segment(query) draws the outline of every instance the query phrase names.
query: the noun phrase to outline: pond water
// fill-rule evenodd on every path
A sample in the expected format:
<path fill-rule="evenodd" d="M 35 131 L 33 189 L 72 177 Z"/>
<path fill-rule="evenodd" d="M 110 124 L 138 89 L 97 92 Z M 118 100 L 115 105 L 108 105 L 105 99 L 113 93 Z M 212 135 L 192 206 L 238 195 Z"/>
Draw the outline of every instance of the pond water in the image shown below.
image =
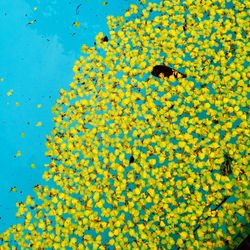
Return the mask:
<path fill-rule="evenodd" d="M 0 232 L 2 232 L 15 222 L 16 202 L 24 200 L 28 194 L 34 195 L 33 188 L 37 183 L 43 183 L 41 176 L 44 170 L 44 164 L 49 161 L 44 155 L 46 150 L 45 146 L 46 136 L 53 129 L 52 114 L 51 109 L 59 95 L 59 91 L 62 87 L 67 88 L 73 77 L 72 69 L 74 62 L 81 54 L 81 44 L 93 45 L 96 34 L 102 31 L 106 33 L 108 29 L 106 19 L 107 15 L 121 15 L 133 1 L 119 1 L 119 6 L 112 0 L 106 5 L 96 1 L 28 1 L 16 0 L 12 2 L 3 0 L 0 4 L 0 24 L 1 29 L 0 46 L 1 50 L 0 71 L 0 131 L 1 172 L 0 179 L 1 186 L 0 205 Z M 80 27 L 74 27 L 73 22 L 80 22 Z M 15 157 L 18 151 L 22 151 L 20 157 Z M 16 192 L 10 192 L 12 187 L 16 187 Z M 13 89 L 13 96 L 6 95 Z M 38 122 L 43 122 L 41 127 L 36 126 Z M 36 167 L 32 168 L 33 163 Z"/>
<path fill-rule="evenodd" d="M 166 1 L 125 1 L 62 0 L 44 1 L 2 0 L 0 4 L 1 49 L 0 70 L 0 174 L 0 244 L 4 247 L 62 249 L 229 249 L 238 245 L 249 232 L 249 155 L 249 141 L 245 135 L 249 135 L 248 115 L 249 97 L 249 61 L 245 44 L 249 43 L 249 28 L 246 24 L 249 7 L 243 2 L 227 1 L 214 1 L 196 4 L 189 0 L 173 3 Z"/>

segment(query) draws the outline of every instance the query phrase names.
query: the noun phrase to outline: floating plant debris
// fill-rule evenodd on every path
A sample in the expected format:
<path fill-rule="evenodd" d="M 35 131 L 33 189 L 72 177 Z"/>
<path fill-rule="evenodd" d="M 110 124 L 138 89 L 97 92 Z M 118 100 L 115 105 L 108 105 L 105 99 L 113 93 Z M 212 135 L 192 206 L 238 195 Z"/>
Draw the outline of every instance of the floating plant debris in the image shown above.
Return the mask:
<path fill-rule="evenodd" d="M 11 186 L 10 192 L 12 192 L 16 193 L 17 191 L 17 190 L 16 186 L 12 187 Z"/>
<path fill-rule="evenodd" d="M 186 18 L 183 26 L 183 30 L 186 31 L 187 29 L 187 25 Z"/>
<path fill-rule="evenodd" d="M 178 74 L 182 76 L 182 77 L 186 77 L 186 75 L 174 70 L 174 69 L 171 68 L 165 65 L 156 65 L 155 67 L 154 65 L 152 72 L 151 72 L 153 76 L 160 77 L 160 73 L 161 74 L 165 77 L 171 77 L 169 76 L 173 75 L 177 77 Z"/>
<path fill-rule="evenodd" d="M 38 123 L 37 121 L 36 127 L 41 127 L 42 126 L 42 122 L 40 120 Z"/>
<path fill-rule="evenodd" d="M 76 15 L 80 14 L 79 13 L 80 8 L 82 5 L 83 4 L 79 4 L 78 6 L 77 4 L 76 11 Z"/>
<path fill-rule="evenodd" d="M 134 163 L 135 160 L 133 156 L 131 156 L 129 162 L 129 164 Z"/>
<path fill-rule="evenodd" d="M 78 27 L 80 27 L 80 22 L 78 21 L 74 21 L 73 24 L 73 26 Z"/>
<path fill-rule="evenodd" d="M 46 138 L 47 156 L 49 161 L 43 174 L 44 184 L 35 185 L 36 198 L 27 197 L 26 201 L 17 203 L 18 210 L 16 216 L 21 220 L 0 235 L 0 248 L 7 249 L 11 246 L 17 246 L 22 249 L 183 249 L 220 249 L 224 247 L 235 248 L 234 237 L 246 229 L 244 225 L 250 222 L 249 215 L 250 199 L 249 188 L 249 156 L 247 152 L 249 125 L 247 113 L 249 85 L 249 61 L 246 46 L 249 41 L 249 26 L 247 22 L 247 4 L 235 0 L 233 10 L 217 1 L 162 1 L 158 4 L 144 0 L 140 0 L 141 6 L 132 4 L 123 16 L 108 18 L 108 42 L 103 42 L 104 36 L 101 31 L 96 37 L 94 46 L 82 45 L 83 55 L 76 61 L 73 70 L 75 74 L 68 90 L 62 90 L 53 110 L 54 128 Z M 234 127 L 237 120 L 242 121 Z M 165 65 L 174 65 L 174 69 Z M 232 44 L 237 48 L 232 51 Z"/>
<path fill-rule="evenodd" d="M 232 169 L 231 165 L 233 160 L 228 153 L 225 153 L 224 157 L 225 161 L 222 163 L 221 167 L 221 171 L 223 175 L 233 174 L 232 173 Z"/>
<path fill-rule="evenodd" d="M 19 149 L 15 155 L 15 157 L 21 157 L 22 154 L 20 150 Z"/>
<path fill-rule="evenodd" d="M 36 168 L 36 166 L 33 162 L 31 165 L 31 168 Z"/>
<path fill-rule="evenodd" d="M 12 89 L 8 91 L 6 95 L 8 96 L 12 96 L 14 92 L 14 90 Z"/>
<path fill-rule="evenodd" d="M 35 19 L 30 21 L 26 24 L 28 25 L 32 25 L 36 23 L 38 21 Z"/>
<path fill-rule="evenodd" d="M 103 42 L 108 42 L 109 40 L 107 36 L 104 36 L 102 39 Z"/>

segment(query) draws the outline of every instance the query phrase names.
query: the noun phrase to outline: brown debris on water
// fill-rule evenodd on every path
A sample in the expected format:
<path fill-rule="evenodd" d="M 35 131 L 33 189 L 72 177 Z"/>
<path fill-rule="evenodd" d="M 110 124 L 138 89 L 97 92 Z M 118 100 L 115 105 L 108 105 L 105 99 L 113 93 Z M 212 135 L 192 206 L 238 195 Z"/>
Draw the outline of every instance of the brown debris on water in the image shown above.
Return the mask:
<path fill-rule="evenodd" d="M 152 71 L 151 73 L 153 76 L 160 77 L 160 74 L 163 74 L 164 77 L 170 77 L 172 75 L 177 76 L 179 74 L 183 77 L 185 78 L 186 76 L 186 74 L 181 73 L 165 65 L 157 65 L 155 66 L 154 66 Z"/>
<path fill-rule="evenodd" d="M 109 40 L 107 36 L 105 36 L 102 38 L 102 42 L 108 42 Z"/>

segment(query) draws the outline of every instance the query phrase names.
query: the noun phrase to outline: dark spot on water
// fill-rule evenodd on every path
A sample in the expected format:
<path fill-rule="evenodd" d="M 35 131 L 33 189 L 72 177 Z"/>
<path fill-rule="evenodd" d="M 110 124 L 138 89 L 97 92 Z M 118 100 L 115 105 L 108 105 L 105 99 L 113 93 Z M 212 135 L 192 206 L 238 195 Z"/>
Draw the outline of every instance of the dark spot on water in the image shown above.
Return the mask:
<path fill-rule="evenodd" d="M 80 5 L 77 5 L 76 10 L 76 15 L 80 14 L 79 13 L 79 10 L 82 4 L 78 4 Z"/>
<path fill-rule="evenodd" d="M 250 235 L 248 235 L 241 243 L 238 247 L 237 250 L 243 250 L 250 249 Z"/>
<path fill-rule="evenodd" d="M 36 23 L 38 21 L 35 19 L 27 23 L 27 25 L 31 25 Z"/>
<path fill-rule="evenodd" d="M 173 74 L 173 70 L 170 68 L 164 65 L 156 65 L 158 66 L 154 66 L 152 72 L 151 72 L 153 76 L 159 77 L 160 74 L 162 74 L 166 77 L 168 77 L 172 75 Z"/>
<path fill-rule="evenodd" d="M 16 192 L 16 186 L 14 186 L 10 188 L 10 192 Z"/>
<path fill-rule="evenodd" d="M 135 159 L 134 159 L 133 155 L 130 157 L 129 164 L 134 163 Z"/>
<path fill-rule="evenodd" d="M 102 42 L 108 42 L 109 40 L 107 36 L 106 36 L 102 38 Z"/>
<path fill-rule="evenodd" d="M 222 174 L 224 175 L 228 175 L 232 173 L 232 170 L 231 165 L 233 160 L 228 153 L 225 153 L 224 155 L 224 159 L 225 159 L 220 168 Z"/>
<path fill-rule="evenodd" d="M 190 188 L 190 193 L 193 194 L 194 194 L 195 190 L 195 188 L 192 184 Z"/>
<path fill-rule="evenodd" d="M 183 30 L 186 31 L 187 29 L 187 25 L 186 18 L 183 26 Z"/>
<path fill-rule="evenodd" d="M 160 77 L 160 74 L 163 74 L 164 77 L 170 77 L 172 75 L 177 76 L 178 73 L 181 74 L 182 77 L 186 77 L 186 75 L 174 70 L 174 69 L 171 68 L 165 65 L 157 65 L 155 66 L 154 66 L 152 71 L 151 73 L 153 76 Z"/>

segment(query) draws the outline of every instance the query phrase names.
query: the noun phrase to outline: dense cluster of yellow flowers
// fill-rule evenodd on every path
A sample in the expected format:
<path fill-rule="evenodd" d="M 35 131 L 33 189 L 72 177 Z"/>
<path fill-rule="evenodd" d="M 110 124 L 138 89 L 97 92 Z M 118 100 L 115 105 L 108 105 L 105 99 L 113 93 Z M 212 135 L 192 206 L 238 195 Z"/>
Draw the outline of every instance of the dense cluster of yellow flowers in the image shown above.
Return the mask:
<path fill-rule="evenodd" d="M 175 249 L 212 249 L 233 245 L 233 237 L 244 230 L 244 225 L 250 222 L 249 213 L 250 202 L 249 195 L 249 129 L 248 118 L 250 65 L 249 48 L 249 2 L 236 0 L 176 1 L 163 0 L 157 3 L 142 1 L 140 5 L 131 5 L 125 16 L 108 17 L 109 34 L 98 33 L 94 47 L 81 46 L 83 54 L 73 67 L 75 75 L 69 91 L 62 90 L 53 111 L 55 127 L 47 140 L 47 154 L 51 159 L 43 178 L 56 185 L 36 185 L 35 190 L 38 198 L 28 196 L 26 202 L 18 204 L 17 216 L 23 219 L 22 223 L 14 225 L 0 236 L 0 249 L 9 249 L 18 246 L 24 249 L 69 249 Z M 165 65 L 179 72 L 168 77 L 151 75 L 155 65 Z"/>

